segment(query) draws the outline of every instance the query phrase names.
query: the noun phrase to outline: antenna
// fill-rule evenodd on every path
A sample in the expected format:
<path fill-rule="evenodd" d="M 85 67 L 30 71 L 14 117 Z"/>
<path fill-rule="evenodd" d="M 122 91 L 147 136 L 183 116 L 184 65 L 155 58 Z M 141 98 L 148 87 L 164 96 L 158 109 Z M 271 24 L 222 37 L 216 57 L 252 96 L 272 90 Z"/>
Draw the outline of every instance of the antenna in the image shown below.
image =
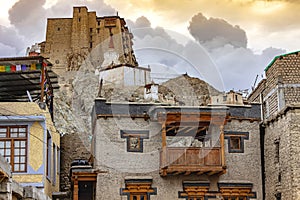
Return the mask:
<path fill-rule="evenodd" d="M 252 88 L 252 92 L 254 89 L 259 75 L 257 74 L 253 85 Z"/>

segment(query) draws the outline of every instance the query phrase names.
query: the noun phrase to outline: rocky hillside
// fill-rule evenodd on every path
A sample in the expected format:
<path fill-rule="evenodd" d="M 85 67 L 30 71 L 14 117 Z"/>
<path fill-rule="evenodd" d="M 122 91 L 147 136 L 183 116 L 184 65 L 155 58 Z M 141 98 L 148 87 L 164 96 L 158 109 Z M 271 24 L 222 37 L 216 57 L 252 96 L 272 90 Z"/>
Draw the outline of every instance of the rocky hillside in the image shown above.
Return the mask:
<path fill-rule="evenodd" d="M 197 78 L 191 77 L 185 74 L 169 80 L 161 84 L 158 88 L 158 94 L 159 98 L 155 103 L 166 103 L 174 105 L 197 106 L 203 106 L 207 105 L 210 101 L 210 95 L 217 95 L 221 93 L 217 90 L 208 84 L 204 81 Z M 144 99 L 144 87 L 119 87 L 115 85 L 109 84 L 111 85 L 104 85 L 101 92 L 101 96 L 106 98 L 109 101 L 118 101 L 141 102 L 147 102 L 152 101 Z"/>

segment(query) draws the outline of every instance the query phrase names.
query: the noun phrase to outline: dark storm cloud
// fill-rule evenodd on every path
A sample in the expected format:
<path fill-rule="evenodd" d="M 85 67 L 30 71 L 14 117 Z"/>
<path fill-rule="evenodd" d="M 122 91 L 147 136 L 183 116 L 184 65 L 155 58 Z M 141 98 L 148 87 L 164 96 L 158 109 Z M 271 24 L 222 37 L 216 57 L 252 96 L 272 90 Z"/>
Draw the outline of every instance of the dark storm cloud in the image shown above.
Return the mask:
<path fill-rule="evenodd" d="M 226 44 L 230 44 L 236 47 L 247 47 L 247 39 L 245 31 L 241 29 L 241 28 L 237 26 L 233 26 L 224 20 L 222 19 L 215 18 L 211 18 L 207 19 L 202 13 L 200 13 L 194 16 L 193 16 L 190 22 L 190 24 L 188 28 L 192 36 L 197 40 L 201 42 L 216 40 L 216 44 L 217 46 L 221 46 Z"/>
<path fill-rule="evenodd" d="M 198 42 L 190 40 L 184 44 L 179 44 L 176 39 L 176 34 L 173 33 L 160 27 L 156 28 L 151 28 L 151 22 L 145 17 L 140 17 L 134 22 L 128 20 L 128 25 L 131 27 L 135 37 L 134 46 L 136 54 L 140 64 L 145 65 L 150 64 L 152 67 L 154 79 L 163 73 L 171 73 L 165 77 L 172 77 L 172 75 L 187 73 L 193 76 L 198 76 L 220 90 L 241 89 L 250 89 L 257 75 L 260 79 L 264 69 L 275 56 L 286 52 L 282 49 L 268 48 L 263 51 L 259 54 L 255 54 L 252 50 L 247 48 L 247 37 L 245 31 L 221 19 L 208 19 L 202 15 L 198 15 L 191 20 L 190 31 L 193 31 L 193 35 Z M 161 71 L 154 67 L 160 65 L 165 66 L 165 70 Z"/>
<path fill-rule="evenodd" d="M 13 27 L 7 27 L 0 25 L 0 55 L 3 56 L 10 56 L 18 54 L 18 52 L 22 50 L 22 46 L 24 45 L 24 38 L 19 35 Z"/>
<path fill-rule="evenodd" d="M 40 40 L 42 39 L 45 32 L 45 17 L 46 11 L 43 7 L 44 3 L 45 5 L 46 0 L 38 0 L 40 1 L 32 0 L 21 0 L 16 3 L 13 6 L 9 11 L 9 19 L 11 23 L 18 31 L 20 35 L 22 35 L 32 41 L 35 40 Z"/>

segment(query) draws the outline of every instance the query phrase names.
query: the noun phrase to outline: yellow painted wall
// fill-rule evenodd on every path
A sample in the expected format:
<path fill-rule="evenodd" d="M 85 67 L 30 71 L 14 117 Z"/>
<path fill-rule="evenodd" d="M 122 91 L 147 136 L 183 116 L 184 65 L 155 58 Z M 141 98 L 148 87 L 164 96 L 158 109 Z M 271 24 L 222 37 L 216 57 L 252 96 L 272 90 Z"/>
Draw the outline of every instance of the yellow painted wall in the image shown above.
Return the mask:
<path fill-rule="evenodd" d="M 39 174 L 23 174 L 17 175 L 19 174 L 13 174 L 13 180 L 14 180 L 19 183 L 41 183 L 43 180 L 43 175 Z"/>
<path fill-rule="evenodd" d="M 39 122 L 34 122 L 30 129 L 30 138 L 29 145 L 30 143 L 29 150 L 29 158 L 28 162 L 31 167 L 36 171 L 42 166 L 43 162 L 43 156 L 44 150 L 43 152 L 44 144 L 44 130 L 42 126 L 41 126 Z"/>
<path fill-rule="evenodd" d="M 43 158 L 46 157 L 46 151 L 44 151 L 44 147 L 46 139 L 44 134 L 46 130 L 49 130 L 51 135 L 53 144 L 60 148 L 60 136 L 55 127 L 51 119 L 50 113 L 46 110 L 43 110 L 39 108 L 38 104 L 31 102 L 0 102 L 1 111 L 3 115 L 12 116 L 17 116 L 15 115 L 24 116 L 45 116 L 47 122 L 34 122 L 30 128 L 30 134 L 28 144 L 31 144 L 28 147 L 28 163 L 36 172 L 44 163 L 45 167 L 44 175 L 38 174 L 22 174 L 14 173 L 13 178 L 16 182 L 23 183 L 44 183 L 44 192 L 50 197 L 52 196 L 52 192 L 56 192 L 59 191 L 59 176 L 56 172 L 56 183 L 54 186 L 51 182 L 49 182 L 53 180 L 53 177 L 50 177 L 50 181 L 47 179 L 46 174 L 46 159 L 44 162 Z M 51 169 L 51 176 L 53 175 L 53 169 Z M 53 166 L 53 154 L 52 156 L 52 168 Z M 42 125 L 46 125 L 45 129 Z M 55 168 L 57 166 L 57 159 Z"/>

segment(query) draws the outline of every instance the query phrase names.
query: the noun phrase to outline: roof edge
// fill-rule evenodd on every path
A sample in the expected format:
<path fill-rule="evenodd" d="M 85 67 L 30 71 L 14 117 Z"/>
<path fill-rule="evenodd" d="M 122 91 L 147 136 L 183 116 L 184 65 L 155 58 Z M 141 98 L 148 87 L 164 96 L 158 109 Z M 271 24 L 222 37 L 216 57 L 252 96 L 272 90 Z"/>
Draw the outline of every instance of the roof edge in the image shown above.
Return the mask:
<path fill-rule="evenodd" d="M 290 55 L 294 54 L 298 54 L 300 51 L 300 50 L 298 51 L 296 51 L 284 54 L 279 55 L 274 58 L 271 62 L 264 70 L 266 72 L 267 72 L 269 68 L 273 65 L 278 58 Z"/>

